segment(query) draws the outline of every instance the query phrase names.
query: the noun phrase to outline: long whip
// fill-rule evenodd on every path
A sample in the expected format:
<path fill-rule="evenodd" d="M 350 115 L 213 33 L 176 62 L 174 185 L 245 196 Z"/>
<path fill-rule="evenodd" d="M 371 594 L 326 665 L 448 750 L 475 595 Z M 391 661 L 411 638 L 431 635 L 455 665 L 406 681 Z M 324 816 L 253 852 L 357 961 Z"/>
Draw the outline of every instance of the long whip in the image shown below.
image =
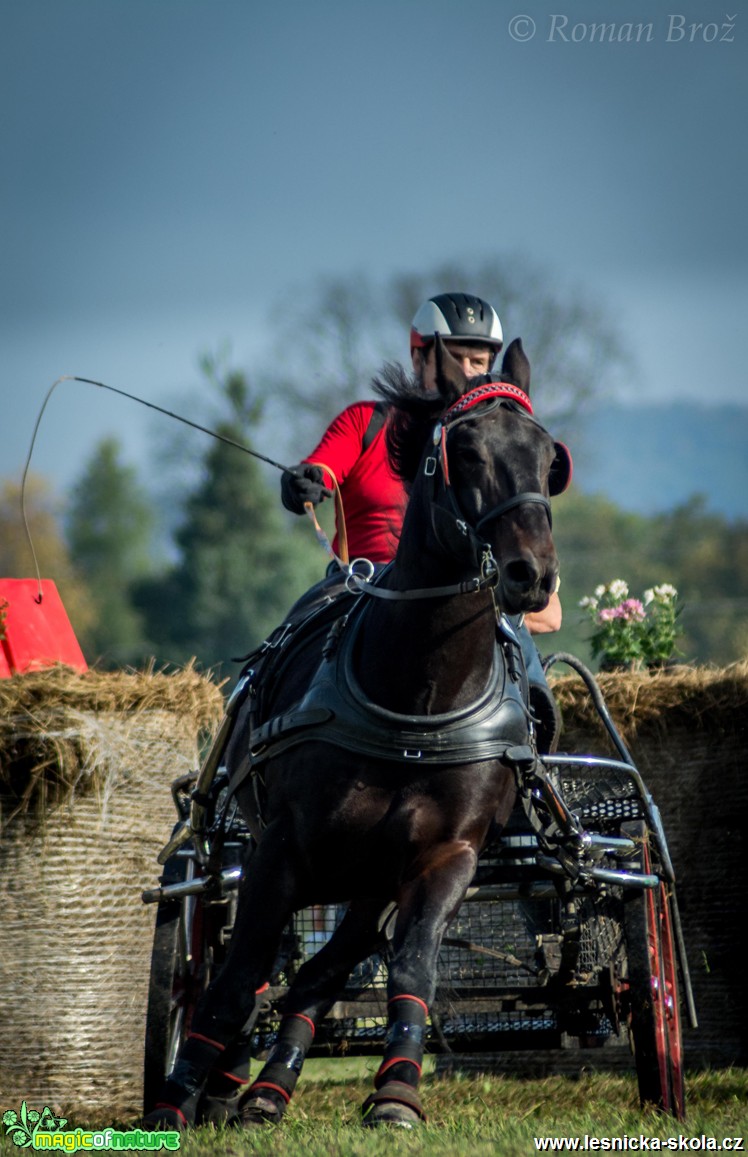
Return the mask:
<path fill-rule="evenodd" d="M 298 469 L 286 466 L 265 455 L 258 452 L 245 445 L 184 417 L 126 391 L 96 380 L 73 375 L 63 375 L 52 384 L 45 397 L 36 420 L 23 472 L 21 488 L 21 510 L 26 536 L 32 553 L 38 586 L 37 604 L 42 602 L 42 591 L 40 570 L 30 531 L 26 510 L 26 482 L 37 435 L 46 407 L 56 387 L 64 381 L 73 381 L 92 385 L 130 399 L 193 428 L 256 458 L 277 469 L 289 472 L 295 476 L 300 476 Z"/>

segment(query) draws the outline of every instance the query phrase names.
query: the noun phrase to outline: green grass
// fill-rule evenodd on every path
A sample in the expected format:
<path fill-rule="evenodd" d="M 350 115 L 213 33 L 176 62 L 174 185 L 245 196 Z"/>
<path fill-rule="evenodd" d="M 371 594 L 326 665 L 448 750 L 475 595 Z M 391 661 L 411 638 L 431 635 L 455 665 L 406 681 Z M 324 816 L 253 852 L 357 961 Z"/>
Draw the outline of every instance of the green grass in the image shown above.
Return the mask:
<path fill-rule="evenodd" d="M 374 1157 L 381 1154 L 427 1154 L 485 1157 L 499 1153 L 504 1157 L 524 1157 L 535 1152 L 534 1137 L 640 1137 L 715 1136 L 719 1145 L 724 1137 L 745 1137 L 748 1130 L 748 1070 L 738 1069 L 691 1074 L 687 1080 L 688 1116 L 685 1124 L 639 1109 L 634 1075 L 587 1074 L 576 1078 L 558 1076 L 523 1080 L 497 1075 L 426 1075 L 421 1086 L 429 1120 L 416 1131 L 386 1130 L 364 1131 L 359 1124 L 359 1106 L 370 1091 L 375 1062 L 361 1061 L 311 1062 L 281 1126 L 248 1131 L 205 1127 L 185 1135 L 180 1148 L 184 1157 L 242 1157 L 253 1154 L 277 1157 Z M 77 1120 L 71 1113 L 68 1127 L 101 1126 L 105 1123 Z M 20 1153 L 8 1139 L 0 1140 L 0 1154 Z"/>

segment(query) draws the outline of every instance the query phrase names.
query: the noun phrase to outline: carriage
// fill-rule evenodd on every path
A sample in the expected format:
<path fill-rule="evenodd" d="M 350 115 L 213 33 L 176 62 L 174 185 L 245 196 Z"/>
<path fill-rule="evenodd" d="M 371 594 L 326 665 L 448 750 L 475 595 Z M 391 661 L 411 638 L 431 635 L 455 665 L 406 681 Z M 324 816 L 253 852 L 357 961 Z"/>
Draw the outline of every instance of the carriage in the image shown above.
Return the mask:
<path fill-rule="evenodd" d="M 432 1010 L 427 1049 L 439 1056 L 615 1046 L 633 1050 L 640 1100 L 680 1119 L 685 1111 L 682 1022 L 697 1026 L 676 899 L 674 875 L 659 811 L 620 736 L 592 674 L 576 657 L 559 652 L 545 660 L 544 666 L 569 665 L 586 684 L 601 721 L 620 757 L 555 753 L 519 770 L 524 793 L 501 837 L 483 849 L 475 879 L 441 946 L 436 1002 Z M 215 757 L 203 767 L 200 795 L 211 778 L 200 837 L 184 843 L 166 859 L 159 885 L 144 892 L 143 899 L 157 908 L 146 1031 L 144 1103 L 149 1112 L 186 1036 L 196 1001 L 222 963 L 233 926 L 242 861 L 251 837 L 234 800 L 226 802 L 228 779 Z M 387 1028 L 388 912 L 384 912 L 380 950 L 357 967 L 317 1033 L 310 1056 L 369 1056 L 381 1051 Z M 265 1058 L 280 1020 L 284 998 L 301 964 L 328 940 L 342 913 L 338 906 L 316 906 L 297 912 L 285 930 L 271 978 L 246 1029 L 246 1068 L 237 1072 L 247 1081 L 250 1063 Z M 198 772 L 175 779 L 172 790 L 180 832 L 188 819 Z"/>
<path fill-rule="evenodd" d="M 219 733 L 200 771 L 173 783 L 178 825 L 161 855 L 162 879 L 143 899 L 157 905 L 145 1052 L 145 1119 L 176 1124 L 204 1120 L 277 1121 L 290 1099 L 305 1056 L 385 1052 L 373 1093 L 364 1104 L 364 1124 L 413 1124 L 424 1115 L 417 1089 L 424 1049 L 444 1054 L 607 1045 L 629 1039 L 634 1052 L 641 1101 L 681 1119 L 684 1113 L 681 999 L 691 1025 L 696 1023 L 675 893 L 674 874 L 658 809 L 611 719 L 593 676 L 579 660 L 562 652 L 545 660 L 546 669 L 563 662 L 583 679 L 619 758 L 558 752 L 554 739 L 541 743 L 519 642 L 508 616 L 545 603 L 558 575 L 548 499 L 568 482 L 569 459 L 531 414 L 528 364 L 518 341 L 508 347 L 499 381 L 470 383 L 436 340 L 440 400 L 425 400 L 402 378 L 383 389 L 403 418 L 390 454 L 413 484 L 400 547 L 392 569 L 378 577 L 349 568 L 344 592 L 271 635 L 235 690 Z M 386 632 L 401 644 L 396 668 L 382 643 Z M 264 1064 L 246 1092 L 252 1058 Z"/>

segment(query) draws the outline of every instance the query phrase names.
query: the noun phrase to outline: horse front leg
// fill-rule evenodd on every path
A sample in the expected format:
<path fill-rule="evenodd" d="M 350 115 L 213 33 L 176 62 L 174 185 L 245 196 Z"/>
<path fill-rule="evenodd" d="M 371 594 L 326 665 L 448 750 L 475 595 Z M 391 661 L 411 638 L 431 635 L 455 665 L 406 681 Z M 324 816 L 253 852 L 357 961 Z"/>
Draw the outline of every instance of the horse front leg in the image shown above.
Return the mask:
<path fill-rule="evenodd" d="M 362 1105 L 363 1125 L 391 1124 L 411 1128 L 425 1117 L 418 1090 L 422 1069 L 427 1017 L 436 992 L 438 954 L 446 927 L 460 906 L 477 867 L 477 855 L 474 847 L 465 840 L 432 848 L 427 862 L 414 880 L 404 886 L 401 893 L 394 937 L 394 953 L 389 966 L 388 999 L 388 1029 L 383 1059 L 374 1080 L 375 1091 Z"/>
<path fill-rule="evenodd" d="M 280 1121 L 293 1094 L 307 1053 L 312 1044 L 316 1028 L 338 997 L 355 965 L 370 955 L 376 946 L 379 920 L 383 907 L 382 901 L 353 902 L 330 940 L 311 958 L 303 964 L 290 989 L 276 1040 L 258 1077 L 240 1099 L 239 1110 L 240 1122 L 245 1125 L 276 1123 Z"/>
<path fill-rule="evenodd" d="M 166 1079 L 155 1109 L 144 1118 L 145 1127 L 185 1129 L 195 1123 L 199 1103 L 210 1074 L 223 1068 L 223 1058 L 249 1019 L 257 999 L 257 992 L 269 977 L 283 930 L 297 906 L 298 881 L 283 831 L 274 832 L 271 824 L 250 858 L 240 889 L 236 919 L 224 965 L 198 1003 L 188 1036 L 180 1050 L 173 1070 Z"/>

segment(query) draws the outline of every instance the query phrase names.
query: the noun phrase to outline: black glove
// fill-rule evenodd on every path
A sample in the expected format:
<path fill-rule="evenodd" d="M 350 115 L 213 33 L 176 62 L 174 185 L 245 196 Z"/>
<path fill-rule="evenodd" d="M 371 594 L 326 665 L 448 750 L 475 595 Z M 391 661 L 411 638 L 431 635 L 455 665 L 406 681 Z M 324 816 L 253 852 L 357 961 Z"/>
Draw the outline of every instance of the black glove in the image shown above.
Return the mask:
<path fill-rule="evenodd" d="M 297 476 L 289 471 L 284 471 L 281 478 L 281 496 L 284 507 L 295 514 L 304 514 L 304 502 L 311 502 L 315 507 L 326 497 L 332 497 L 332 491 L 323 484 L 324 473 L 320 467 L 301 463 L 296 469 L 301 476 Z"/>

